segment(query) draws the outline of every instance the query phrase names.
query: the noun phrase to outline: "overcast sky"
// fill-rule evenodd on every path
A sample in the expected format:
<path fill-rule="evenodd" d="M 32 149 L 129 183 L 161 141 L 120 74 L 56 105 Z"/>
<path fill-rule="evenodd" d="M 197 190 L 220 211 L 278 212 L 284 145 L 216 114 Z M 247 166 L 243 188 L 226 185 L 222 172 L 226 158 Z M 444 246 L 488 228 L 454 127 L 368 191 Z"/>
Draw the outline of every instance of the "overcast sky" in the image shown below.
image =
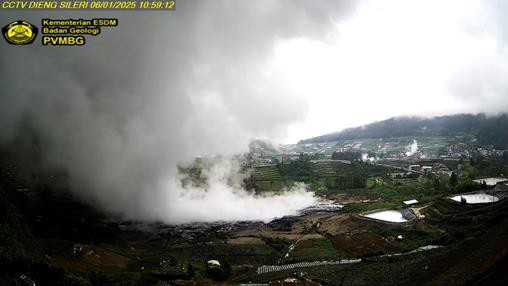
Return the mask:
<path fill-rule="evenodd" d="M 429 116 L 467 112 L 483 112 L 492 113 L 508 111 L 507 32 L 508 1 L 367 1 L 358 3 L 353 16 L 345 21 L 333 24 L 325 39 L 292 38 L 276 43 L 272 62 L 273 68 L 281 71 L 287 81 L 307 102 L 307 113 L 302 122 L 293 124 L 290 129 L 288 141 L 293 142 L 301 138 L 318 135 L 399 115 L 412 115 Z"/>
<path fill-rule="evenodd" d="M 320 0 L 238 1 L 177 1 L 176 11 L 152 12 L 70 11 L 0 11 L 0 19 L 6 23 L 22 18 L 38 26 L 42 18 L 68 18 L 119 17 L 119 27 L 103 28 L 101 35 L 88 38 L 84 47 L 61 47 L 41 46 L 39 37 L 33 45 L 19 47 L 0 42 L 0 145 L 12 147 L 24 154 L 37 154 L 42 164 L 63 168 L 68 172 L 71 188 L 79 197 L 130 218 L 155 219 L 171 222 L 240 218 L 256 219 L 245 205 L 258 204 L 267 209 L 259 219 L 288 214 L 315 201 L 312 196 L 293 195 L 264 198 L 255 197 L 240 188 L 226 185 L 225 173 L 235 173 L 235 165 L 223 164 L 210 171 L 211 190 L 188 190 L 181 186 L 176 165 L 193 161 L 196 156 L 231 155 L 247 151 L 251 138 L 266 138 L 281 142 L 289 142 L 399 115 L 429 116 L 462 112 L 508 112 L 507 55 L 507 1 L 334 1 Z"/>

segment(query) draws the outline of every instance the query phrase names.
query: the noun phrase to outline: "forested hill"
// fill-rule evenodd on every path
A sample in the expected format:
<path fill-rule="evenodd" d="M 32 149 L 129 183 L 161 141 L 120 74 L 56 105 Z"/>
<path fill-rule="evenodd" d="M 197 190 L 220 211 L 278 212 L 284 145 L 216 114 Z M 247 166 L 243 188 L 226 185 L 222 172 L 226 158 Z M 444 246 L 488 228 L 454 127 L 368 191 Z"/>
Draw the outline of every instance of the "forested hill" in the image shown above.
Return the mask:
<path fill-rule="evenodd" d="M 508 144 L 508 115 L 504 114 L 495 116 L 487 116 L 483 114 L 474 115 L 470 114 L 460 114 L 458 115 L 444 116 L 431 118 L 409 117 L 397 117 L 373 123 L 360 127 L 350 128 L 337 132 L 299 141 L 298 143 L 313 143 L 334 141 L 352 139 L 377 138 L 403 137 L 414 136 L 445 136 L 465 134 L 469 134 L 476 135 L 480 143 L 491 144 L 499 148 L 505 148 Z"/>

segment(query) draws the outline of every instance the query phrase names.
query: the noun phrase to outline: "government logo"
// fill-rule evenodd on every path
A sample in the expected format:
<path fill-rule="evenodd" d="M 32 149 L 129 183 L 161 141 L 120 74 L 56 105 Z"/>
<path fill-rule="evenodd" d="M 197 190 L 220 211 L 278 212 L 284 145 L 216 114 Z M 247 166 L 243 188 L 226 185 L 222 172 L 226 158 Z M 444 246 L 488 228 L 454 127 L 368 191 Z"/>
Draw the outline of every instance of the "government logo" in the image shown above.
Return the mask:
<path fill-rule="evenodd" d="M 36 27 L 31 24 L 27 22 L 22 20 L 18 20 L 9 24 L 2 28 L 2 33 L 5 39 L 9 44 L 18 45 L 25 45 L 33 43 L 37 35 L 38 31 L 37 27 Z"/>

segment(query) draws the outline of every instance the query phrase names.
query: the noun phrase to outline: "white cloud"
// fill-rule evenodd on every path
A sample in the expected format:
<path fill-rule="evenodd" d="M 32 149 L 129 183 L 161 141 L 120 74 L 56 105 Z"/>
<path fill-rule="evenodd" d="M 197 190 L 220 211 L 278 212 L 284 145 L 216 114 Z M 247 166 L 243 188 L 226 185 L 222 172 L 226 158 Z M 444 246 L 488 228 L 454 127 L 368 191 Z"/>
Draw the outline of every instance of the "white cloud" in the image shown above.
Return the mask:
<path fill-rule="evenodd" d="M 330 34 L 327 41 L 303 38 L 290 39 L 278 43 L 275 49 L 272 67 L 285 75 L 286 81 L 308 101 L 308 115 L 305 122 L 291 125 L 289 141 L 293 141 L 399 115 L 414 115 L 429 116 L 462 112 L 493 112 L 508 111 L 508 105 L 499 103 L 508 101 L 507 84 L 507 45 L 499 34 L 501 21 L 493 22 L 489 17 L 491 10 L 487 2 L 477 1 L 370 1 L 358 6 L 356 17 L 336 25 L 335 33 Z"/>

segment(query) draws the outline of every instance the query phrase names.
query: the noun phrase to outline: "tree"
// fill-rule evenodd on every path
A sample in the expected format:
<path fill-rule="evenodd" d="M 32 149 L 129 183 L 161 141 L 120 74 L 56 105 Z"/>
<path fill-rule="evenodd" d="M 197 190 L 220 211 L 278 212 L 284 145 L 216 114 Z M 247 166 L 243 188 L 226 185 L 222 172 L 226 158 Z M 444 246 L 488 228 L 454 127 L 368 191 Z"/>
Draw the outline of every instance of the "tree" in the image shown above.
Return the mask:
<path fill-rule="evenodd" d="M 350 151 L 345 152 L 341 152 L 335 151 L 332 155 L 332 159 L 335 160 L 347 160 L 351 161 L 356 160 L 360 160 L 361 158 L 361 153 L 357 152 L 348 152 Z"/>
<path fill-rule="evenodd" d="M 449 183 L 451 188 L 455 188 L 458 182 L 458 178 L 456 173 L 454 172 L 453 171 L 450 177 Z"/>
<path fill-rule="evenodd" d="M 216 281 L 223 281 L 227 279 L 231 274 L 231 267 L 227 261 L 225 261 L 218 267 L 214 267 L 216 266 L 210 267 L 207 263 L 205 267 L 206 271 L 206 274 L 211 278 Z"/>
<path fill-rule="evenodd" d="M 477 170 L 468 162 L 466 162 L 462 167 L 460 171 L 459 178 L 459 183 L 469 183 L 469 181 L 472 181 L 476 176 Z"/>
<path fill-rule="evenodd" d="M 440 189 L 440 182 L 439 178 L 434 178 L 433 183 L 433 187 L 435 191 L 439 191 Z"/>
<path fill-rule="evenodd" d="M 195 275 L 195 271 L 191 263 L 188 263 L 187 268 L 187 273 L 190 278 L 194 277 Z"/>
<path fill-rule="evenodd" d="M 176 257 L 172 256 L 169 258 L 169 265 L 173 266 L 177 266 L 178 265 L 178 261 L 177 261 Z"/>
<path fill-rule="evenodd" d="M 478 164 L 482 162 L 483 158 L 483 157 L 480 152 L 475 151 L 475 153 L 474 151 L 471 158 L 470 161 L 474 166 L 474 164 Z"/>

